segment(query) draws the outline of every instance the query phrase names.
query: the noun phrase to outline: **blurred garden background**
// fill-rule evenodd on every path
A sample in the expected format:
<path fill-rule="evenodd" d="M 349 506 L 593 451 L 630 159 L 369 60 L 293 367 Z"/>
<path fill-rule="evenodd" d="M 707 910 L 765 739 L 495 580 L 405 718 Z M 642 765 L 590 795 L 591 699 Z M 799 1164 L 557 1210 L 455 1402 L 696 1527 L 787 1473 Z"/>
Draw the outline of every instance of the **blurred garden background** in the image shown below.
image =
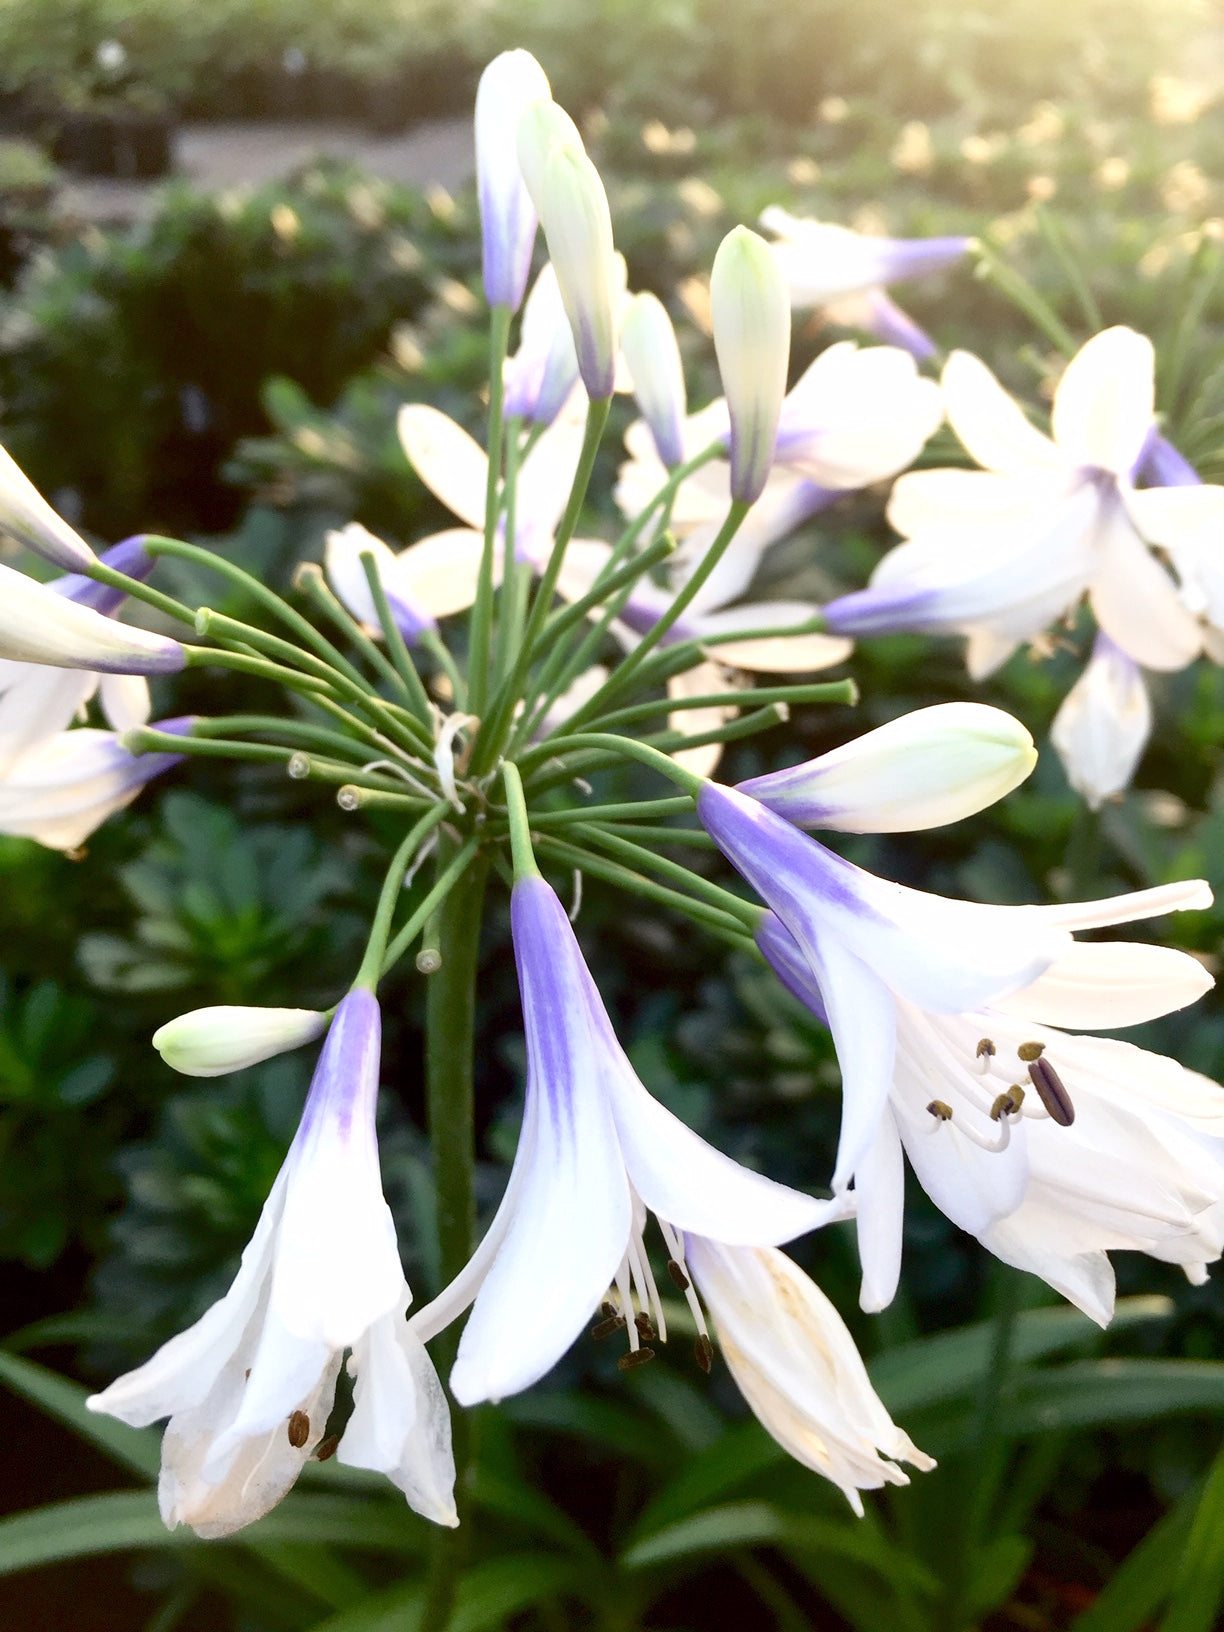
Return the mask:
<path fill-rule="evenodd" d="M 974 234 L 984 260 L 915 285 L 904 304 L 942 347 L 974 350 L 1019 394 L 1047 398 L 1070 349 L 1107 324 L 1128 324 L 1156 340 L 1163 429 L 1205 480 L 1224 480 L 1224 8 L 1209 0 L 474 0 L 0 0 L 0 439 L 43 493 L 93 541 L 153 530 L 203 542 L 281 588 L 332 528 L 356 518 L 397 546 L 450 523 L 404 459 L 394 428 L 402 402 L 433 402 L 480 435 L 486 350 L 477 215 L 462 132 L 482 64 L 509 45 L 530 48 L 578 123 L 607 185 L 632 288 L 655 291 L 676 318 L 696 406 L 719 391 L 708 339 L 707 269 L 722 234 L 771 205 L 889 236 Z M 296 1054 L 200 1087 L 173 1076 L 148 1045 L 151 1032 L 182 1009 L 227 1001 L 326 1007 L 343 988 L 379 885 L 376 815 L 362 825 L 266 767 L 192 767 L 67 856 L 0 837 L 0 1279 L 3 1289 L 0 1624 L 14 1632 L 269 1632 L 415 1626 L 401 1587 L 427 1551 L 426 1527 L 394 1496 L 321 1468 L 272 1516 L 231 1543 L 162 1532 L 148 1485 L 150 1437 L 83 1416 L 79 1398 L 195 1318 L 226 1286 L 295 1126 L 311 1063 Z M 1033 1279 L 1018 1290 L 914 1188 L 903 1294 L 882 1317 L 857 1315 L 854 1241 L 837 1226 L 796 1250 L 851 1323 L 886 1405 L 941 1470 L 850 1518 L 838 1493 L 782 1457 L 717 1371 L 709 1387 L 680 1356 L 620 1378 L 612 1355 L 582 1343 L 543 1385 L 481 1414 L 469 1566 L 455 1628 L 844 1629 L 1212 1632 L 1216 1613 L 1164 1607 L 1186 1576 L 1224 1583 L 1224 1290 L 1147 1259 L 1118 1254 L 1120 1317 L 1105 1335 Z M 589 880 L 579 928 L 594 972 L 644 1083 L 720 1148 L 801 1188 L 828 1182 L 840 1106 L 829 1038 L 763 969 Z M 944 832 L 849 841 L 842 852 L 890 877 L 998 903 L 1083 898 L 1199 874 L 1224 893 L 1224 676 L 1205 663 L 1160 681 L 1157 732 L 1131 792 L 1091 815 L 1048 750 L 1031 781 L 996 808 Z M 953 643 L 906 636 L 863 642 L 846 669 L 862 689 L 858 709 L 799 710 L 786 728 L 730 751 L 728 782 L 825 749 L 908 708 L 971 695 L 1015 711 L 1041 745 L 1089 636 L 1074 628 L 1038 661 L 1022 652 L 984 687 L 971 687 Z M 383 1171 L 412 1287 L 432 1293 L 430 1161 L 422 1127 L 420 982 L 405 974 L 385 1005 Z M 484 952 L 477 1060 L 483 1208 L 496 1203 L 521 1111 L 522 1040 L 507 920 L 493 921 Z M 877 491 L 825 511 L 773 554 L 757 592 L 822 600 L 859 586 L 891 539 Z M 316 156 L 255 185 L 174 174 L 238 120 Z M 1212 999 L 1132 1036 L 1217 1078 L 1224 1076 L 1224 1010 Z M 991 1315 L 1010 1296 L 1023 1301 L 1012 1369 L 991 1372 Z M 241 595 L 169 562 L 166 584 L 241 617 Z M 1224 907 L 1167 930 L 1215 968 Z M 415 188 L 379 173 L 423 125 L 432 134 Z M 796 368 L 847 331 L 811 315 L 797 319 Z M 946 431 L 923 456 L 932 465 L 959 457 Z M 591 492 L 611 493 L 611 441 Z"/>

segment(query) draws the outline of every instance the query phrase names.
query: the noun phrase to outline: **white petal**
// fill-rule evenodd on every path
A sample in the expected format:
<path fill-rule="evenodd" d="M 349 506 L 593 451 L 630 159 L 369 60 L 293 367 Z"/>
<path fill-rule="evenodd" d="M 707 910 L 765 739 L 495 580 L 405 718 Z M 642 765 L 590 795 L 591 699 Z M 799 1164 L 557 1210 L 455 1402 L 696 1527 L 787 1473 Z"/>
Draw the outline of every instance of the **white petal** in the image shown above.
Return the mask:
<path fill-rule="evenodd" d="M 399 1304 L 375 1323 L 354 1348 L 354 1409 L 336 1453 L 339 1463 L 386 1473 L 404 1493 L 412 1509 L 436 1523 L 451 1527 L 458 1524 L 453 1491 L 455 1476 L 449 1408 L 436 1373 L 420 1339 L 404 1318 L 409 1299 L 406 1286 Z"/>
<path fill-rule="evenodd" d="M 913 537 L 933 529 L 979 525 L 990 526 L 1019 520 L 1032 509 L 1034 498 L 1032 480 L 1020 480 L 989 471 L 943 468 L 911 471 L 898 477 L 892 488 L 886 512 L 890 525 L 905 537 Z"/>
<path fill-rule="evenodd" d="M 1052 433 L 1059 450 L 1073 463 L 1103 469 L 1128 478 L 1151 431 L 1154 409 L 1154 350 L 1148 338 L 1119 325 L 1095 335 L 1070 361 L 1055 391 L 1052 410 Z"/>
<path fill-rule="evenodd" d="M 286 1434 L 287 1419 L 302 1400 L 309 1398 L 340 1354 L 323 1342 L 290 1333 L 271 1306 L 267 1308 L 257 1328 L 255 1346 L 239 1353 L 226 1371 L 230 1379 L 242 1362 L 243 1383 L 239 1391 L 228 1396 L 237 1406 L 229 1422 L 211 1399 L 203 1401 L 195 1417 L 206 1431 L 199 1476 L 209 1483 L 216 1484 L 225 1479 L 237 1458 L 243 1455 L 248 1442 L 276 1430 Z M 219 1380 L 219 1391 L 228 1386 L 224 1378 Z M 312 1421 L 311 1427 L 321 1430 L 323 1423 Z"/>
<path fill-rule="evenodd" d="M 892 1422 L 872 1387 L 852 1339 L 831 1303 L 789 1258 L 774 1249 L 731 1249 L 695 1237 L 688 1242 L 688 1260 L 712 1315 L 726 1361 L 751 1408 L 766 1428 L 793 1457 L 838 1484 L 859 1511 L 858 1489 L 907 1482 L 901 1470 L 884 1458 L 894 1455 L 925 1469 L 934 1466 Z"/>
<path fill-rule="evenodd" d="M 1059 709 L 1051 728 L 1051 737 L 1072 786 L 1094 810 L 1128 786 L 1148 740 L 1152 722 L 1150 702 L 1141 669 L 1105 636 L 1099 636 L 1092 658 Z"/>
<path fill-rule="evenodd" d="M 1108 927 L 1135 922 L 1174 911 L 1189 910 L 1204 910 L 1213 904 L 1213 895 L 1210 887 L 1204 880 L 1194 879 L 1157 886 L 1096 901 L 1044 906 L 1032 909 L 1047 921 L 1074 931 Z"/>
<path fill-rule="evenodd" d="M 482 531 L 484 526 L 488 457 L 467 432 L 439 410 L 423 403 L 411 403 L 401 407 L 397 420 L 399 437 L 406 456 L 421 479 L 434 495 L 468 526 Z"/>
<path fill-rule="evenodd" d="M 725 691 L 730 688 L 730 678 L 716 663 L 705 662 L 670 678 L 667 683 L 668 697 L 678 700 Z M 712 707 L 680 709 L 668 715 L 668 729 L 693 736 L 717 729 L 737 716 L 739 710 L 736 705 L 717 705 Z M 722 756 L 722 743 L 714 743 L 693 749 L 673 750 L 673 756 L 681 766 L 700 776 L 710 776 Z"/>
<path fill-rule="evenodd" d="M 174 756 L 158 753 L 135 758 L 122 748 L 113 733 L 81 727 L 35 743 L 10 765 L 0 788 L 0 832 L 31 837 L 51 848 L 70 849 L 80 845 L 106 818 L 135 800 L 145 783 L 174 763 Z"/>
<path fill-rule="evenodd" d="M 965 657 L 966 669 L 971 679 L 979 681 L 989 677 L 1006 663 L 1022 643 L 1008 636 L 999 634 L 988 628 L 967 630 Z"/>
<path fill-rule="evenodd" d="M 847 341 L 824 350 L 797 383 L 784 402 L 775 458 L 816 482 L 834 489 L 856 489 L 891 476 L 911 463 L 944 417 L 938 385 L 918 375 L 914 359 L 906 352 L 886 345 L 861 349 Z"/>
<path fill-rule="evenodd" d="M 397 557 L 387 544 L 355 521 L 341 529 L 329 530 L 325 542 L 325 563 L 327 578 L 334 593 L 352 615 L 369 629 L 379 630 L 380 622 L 360 556 L 367 552 L 374 557 L 383 586 L 389 584 Z"/>
<path fill-rule="evenodd" d="M 524 1007 L 528 1065 L 526 1109 L 510 1188 L 490 1232 L 501 1236 L 464 1332 L 450 1381 L 452 1392 L 462 1405 L 499 1398 L 531 1386 L 572 1344 L 613 1278 L 628 1243 L 631 1220 L 629 1187 L 602 1078 L 604 1041 L 595 1019 L 602 1015 L 563 908 L 542 879 L 519 881 L 513 895 L 514 936 Z"/>
<path fill-rule="evenodd" d="M 0 564 L 0 658 L 67 668 L 128 673 L 173 673 L 181 670 L 186 660 L 179 642 L 120 622 L 71 599 L 11 568 Z"/>
<path fill-rule="evenodd" d="M 168 1341 L 144 1365 L 124 1375 L 86 1402 L 89 1409 L 111 1415 L 138 1428 L 195 1406 L 205 1398 L 225 1364 L 238 1352 L 263 1296 L 265 1280 L 270 1273 L 275 1235 L 283 1204 L 287 1176 L 282 1168 L 263 1208 L 253 1236 L 242 1254 L 239 1270 L 228 1292 L 189 1328 Z"/>
<path fill-rule="evenodd" d="M 241 1441 L 220 1479 L 206 1479 L 203 1474 L 217 1424 L 236 1414 L 246 1386 L 242 1366 L 237 1360 L 227 1368 L 205 1402 L 171 1419 L 164 1436 L 158 1494 L 162 1518 L 170 1529 L 184 1522 L 205 1540 L 226 1536 L 262 1517 L 285 1496 L 321 1439 L 331 1407 L 341 1356 L 336 1354 L 305 1394 L 287 1400 L 286 1415 L 265 1431 Z M 295 1447 L 288 1438 L 287 1417 L 295 1409 L 310 1421 L 304 1441 Z"/>
<path fill-rule="evenodd" d="M 1103 513 L 1098 530 L 1099 566 L 1090 589 L 1090 602 L 1098 622 L 1107 635 L 1138 664 L 1158 670 L 1176 670 L 1189 664 L 1202 648 L 1198 622 L 1180 600 L 1172 580 L 1136 534 L 1119 499 L 1114 497 Z"/>
<path fill-rule="evenodd" d="M 121 732 L 147 723 L 151 716 L 151 699 L 147 680 L 138 675 L 105 674 L 100 677 L 99 697 L 103 713 L 112 729 Z"/>
<path fill-rule="evenodd" d="M 330 1350 L 351 1346 L 378 1316 L 386 1312 L 398 1298 L 403 1281 L 393 1221 L 382 1192 L 374 1119 L 378 1088 L 379 1037 L 377 1004 L 360 988 L 343 999 L 324 1044 L 301 1123 L 286 1161 L 288 1183 L 276 1248 L 271 1295 L 272 1310 L 298 1338 L 322 1341 Z"/>
<path fill-rule="evenodd" d="M 983 1243 L 999 1258 L 1044 1280 L 1101 1327 L 1108 1326 L 1114 1311 L 1115 1281 L 1112 1267 L 1104 1251 L 1060 1252 L 1045 1246 L 1035 1246 L 1026 1240 L 1023 1216 L 1015 1216 L 996 1222 L 982 1237 Z"/>
<path fill-rule="evenodd" d="M 387 584 L 402 591 L 410 602 L 438 618 L 466 611 L 475 600 L 483 547 L 483 534 L 466 529 L 451 529 L 421 540 L 400 552 L 388 573 Z M 495 551 L 494 582 L 501 583 L 502 553 L 499 546 Z"/>
<path fill-rule="evenodd" d="M 1017 402 L 1005 391 L 985 364 L 968 352 L 954 350 L 945 365 L 941 379 L 947 417 L 967 452 L 984 468 L 1004 475 L 1026 478 L 1055 475 L 1065 471 L 1068 461 L 1058 448 L 1029 422 Z"/>
<path fill-rule="evenodd" d="M 1048 1025 L 1078 1029 L 1111 1029 L 1138 1024 L 1184 1007 L 1203 996 L 1215 982 L 1199 960 L 1172 948 L 1119 941 L 1077 942 L 1031 985 L 991 1004 L 998 1011 Z"/>
<path fill-rule="evenodd" d="M 98 677 L 86 671 L 4 661 L 0 661 L 0 775 L 4 774 L 18 756 L 35 744 L 57 735 L 71 724 L 97 687 Z"/>
<path fill-rule="evenodd" d="M 1224 531 L 1224 487 L 1210 484 L 1123 490 L 1123 498 L 1133 523 L 1141 535 L 1151 543 L 1174 550 L 1199 531 L 1210 531 L 1218 541 Z"/>
<path fill-rule="evenodd" d="M 904 1202 L 904 1170 L 901 1143 L 891 1111 L 887 1109 L 881 1115 L 875 1138 L 856 1169 L 854 1183 L 857 1224 L 857 1242 L 862 1271 L 860 1306 L 865 1312 L 876 1313 L 888 1306 L 895 1295 L 901 1270 Z"/>

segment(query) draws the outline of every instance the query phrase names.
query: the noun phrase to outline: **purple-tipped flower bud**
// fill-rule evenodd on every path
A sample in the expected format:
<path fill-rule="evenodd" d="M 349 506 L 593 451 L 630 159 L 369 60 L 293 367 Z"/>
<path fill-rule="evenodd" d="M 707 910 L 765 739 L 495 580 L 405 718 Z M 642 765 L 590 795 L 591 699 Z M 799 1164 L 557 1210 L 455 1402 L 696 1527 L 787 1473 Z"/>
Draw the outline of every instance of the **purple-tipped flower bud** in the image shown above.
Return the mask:
<path fill-rule="evenodd" d="M 121 624 L 88 606 L 83 605 L 9 567 L 0 565 L 0 658 L 108 673 L 147 674 L 179 672 L 185 665 L 186 653 L 179 642 L 143 629 Z"/>
<path fill-rule="evenodd" d="M 535 100 L 550 95 L 549 81 L 532 54 L 520 49 L 503 52 L 484 69 L 477 92 L 475 114 L 475 136 L 478 191 L 482 230 L 483 274 L 486 297 L 490 305 L 504 305 L 514 312 L 522 301 L 529 273 L 538 217 L 526 187 L 516 153 L 516 131 L 524 109 Z"/>
<path fill-rule="evenodd" d="M 730 445 L 732 498 L 750 504 L 760 497 L 771 467 L 781 406 L 785 395 L 790 341 L 790 306 L 785 282 L 766 241 L 742 225 L 727 235 L 717 251 L 711 274 L 711 311 L 715 346 L 731 422 Z"/>
<path fill-rule="evenodd" d="M 635 396 L 652 435 L 660 460 L 670 468 L 684 462 L 683 433 L 687 404 L 683 366 L 673 324 L 662 302 L 650 291 L 634 295 L 627 305 L 621 331 L 621 349 L 631 374 Z"/>
<path fill-rule="evenodd" d="M 617 345 L 613 234 L 609 207 L 604 187 L 572 121 L 554 102 L 540 100 L 528 107 L 518 127 L 518 157 L 522 172 L 542 224 L 575 345 L 581 377 L 592 400 L 610 399 L 614 386 Z"/>

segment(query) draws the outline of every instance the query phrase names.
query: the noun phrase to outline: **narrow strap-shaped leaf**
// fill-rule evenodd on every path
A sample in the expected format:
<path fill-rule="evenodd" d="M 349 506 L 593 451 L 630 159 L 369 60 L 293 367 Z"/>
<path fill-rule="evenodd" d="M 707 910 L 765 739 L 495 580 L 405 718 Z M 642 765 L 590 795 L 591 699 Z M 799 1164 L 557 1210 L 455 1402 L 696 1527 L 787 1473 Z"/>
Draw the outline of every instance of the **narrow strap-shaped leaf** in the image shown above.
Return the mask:
<path fill-rule="evenodd" d="M 111 1417 L 88 1411 L 85 1405 L 88 1391 L 80 1384 L 25 1358 L 0 1350 L 0 1381 L 20 1396 L 38 1407 L 123 1467 L 148 1479 L 156 1479 L 160 1462 L 160 1432 L 157 1428 L 135 1429 Z"/>
<path fill-rule="evenodd" d="M 1196 1485 L 1166 1514 L 1122 1562 L 1093 1605 L 1072 1622 L 1068 1632 L 1136 1632 L 1150 1623 L 1152 1615 L 1171 1591 L 1180 1559 L 1194 1519 L 1200 1488 Z"/>
<path fill-rule="evenodd" d="M 1181 1557 L 1168 1607 L 1159 1632 L 1212 1632 L 1221 1625 L 1221 1610 L 1224 1605 L 1224 1448 L 1222 1444 L 1209 1473 Z"/>
<path fill-rule="evenodd" d="M 531 1605 L 554 1596 L 575 1584 L 579 1573 L 574 1564 L 555 1555 L 537 1552 L 506 1556 L 475 1566 L 460 1581 L 447 1632 L 494 1632 Z M 419 1632 L 425 1599 L 424 1585 L 418 1581 L 390 1588 L 316 1625 L 310 1632 Z"/>

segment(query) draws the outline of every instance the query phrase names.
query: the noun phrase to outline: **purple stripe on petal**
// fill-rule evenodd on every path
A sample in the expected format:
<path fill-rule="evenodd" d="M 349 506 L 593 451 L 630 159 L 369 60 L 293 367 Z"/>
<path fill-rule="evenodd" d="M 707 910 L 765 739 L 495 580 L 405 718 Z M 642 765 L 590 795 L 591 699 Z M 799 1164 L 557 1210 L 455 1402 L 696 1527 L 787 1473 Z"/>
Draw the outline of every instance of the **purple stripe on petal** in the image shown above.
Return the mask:
<path fill-rule="evenodd" d="M 760 920 L 755 935 L 757 946 L 785 988 L 827 1027 L 829 1022 L 824 1000 L 814 976 L 796 941 L 774 913 L 768 911 Z"/>
<path fill-rule="evenodd" d="M 320 1137 L 336 1137 L 347 1140 L 355 1123 L 372 1125 L 377 1096 L 381 1039 L 381 1020 L 379 1006 L 373 994 L 364 988 L 356 988 L 340 1001 L 320 1054 L 295 1139 L 295 1146 Z"/>
<path fill-rule="evenodd" d="M 829 634 L 854 637 L 901 632 L 930 632 L 940 626 L 931 622 L 932 614 L 937 615 L 939 592 L 932 589 L 900 584 L 862 590 L 837 598 L 821 609 Z"/>
<path fill-rule="evenodd" d="M 698 818 L 733 865 L 765 901 L 786 917 L 779 903 L 793 900 L 800 915 L 808 911 L 814 899 L 820 898 L 862 917 L 880 922 L 879 914 L 865 902 L 857 882 L 858 870 L 764 806 L 735 789 L 707 782 L 697 798 Z"/>
<path fill-rule="evenodd" d="M 868 331 L 883 342 L 907 351 L 920 363 L 936 356 L 937 348 L 927 333 L 899 306 L 882 290 L 872 291 L 868 298 Z"/>
<path fill-rule="evenodd" d="M 186 667 L 186 651 L 180 643 L 168 637 L 160 637 L 149 634 L 147 638 L 149 644 L 133 648 L 123 656 L 91 657 L 86 666 L 95 672 L 106 673 L 150 675 L 168 675 L 181 672 Z"/>
<path fill-rule="evenodd" d="M 570 1084 L 576 1061 L 575 1034 L 587 1030 L 591 1016 L 575 1013 L 573 958 L 578 955 L 570 924 L 554 891 L 541 878 L 527 878 L 517 881 L 512 892 L 512 935 L 526 1030 L 529 1067 L 529 1090 L 541 1095 L 554 1127 L 572 1130 L 574 1109 Z"/>
<path fill-rule="evenodd" d="M 909 279 L 935 271 L 954 263 L 966 253 L 972 241 L 969 237 L 935 237 L 916 239 L 881 239 L 878 249 L 881 282 L 888 283 Z"/>
<path fill-rule="evenodd" d="M 436 634 L 438 629 L 437 621 L 428 613 L 413 605 L 409 600 L 388 588 L 387 601 L 395 622 L 407 645 L 414 646 L 425 634 Z"/>

